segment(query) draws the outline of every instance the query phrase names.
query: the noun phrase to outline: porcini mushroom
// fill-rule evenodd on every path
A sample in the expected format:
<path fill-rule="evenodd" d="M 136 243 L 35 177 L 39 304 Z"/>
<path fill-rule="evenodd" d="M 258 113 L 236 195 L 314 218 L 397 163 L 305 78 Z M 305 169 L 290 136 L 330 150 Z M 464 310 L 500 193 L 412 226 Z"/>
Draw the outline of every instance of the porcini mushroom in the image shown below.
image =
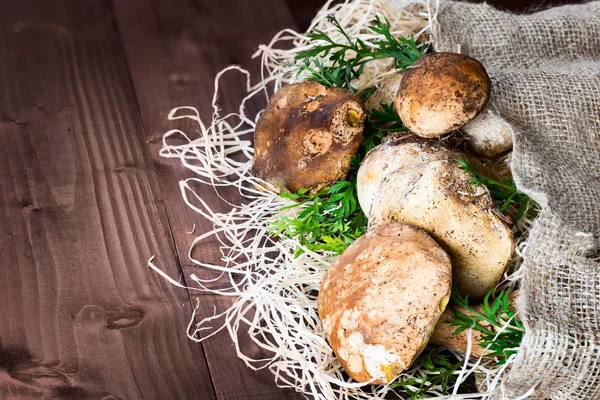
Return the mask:
<path fill-rule="evenodd" d="M 488 159 L 496 158 L 506 153 L 512 149 L 514 132 L 513 127 L 505 120 L 487 105 L 476 117 L 461 128 L 470 151 L 477 156 Z"/>
<path fill-rule="evenodd" d="M 476 116 L 481 110 L 489 99 L 491 88 L 491 82 L 484 68 L 476 59 L 460 54 L 443 52 L 424 56 L 418 59 L 411 68 L 403 74 L 396 100 L 396 109 L 402 120 L 409 130 L 422 137 L 431 138 L 439 137 L 445 134 L 458 129 Z"/>
<path fill-rule="evenodd" d="M 369 231 L 354 242 L 329 269 L 322 282 L 318 298 L 318 310 L 326 336 L 344 369 L 351 377 L 360 382 L 387 383 L 410 366 L 426 345 L 432 330 L 448 303 L 451 287 L 451 267 L 449 257 L 435 241 L 421 229 L 398 223 L 390 223 Z"/>
<path fill-rule="evenodd" d="M 357 191 L 359 203 L 364 213 L 369 217 L 372 202 L 378 191 L 381 182 L 387 174 L 398 169 L 415 167 L 424 163 L 440 160 L 449 160 L 461 158 L 469 160 L 469 156 L 454 148 L 450 142 L 433 141 L 427 140 L 414 135 L 404 133 L 384 139 L 383 143 L 370 151 L 362 162 L 357 174 Z M 477 161 L 473 159 L 473 164 L 477 165 Z"/>
<path fill-rule="evenodd" d="M 359 97 L 347 90 L 338 88 L 328 88 L 314 81 L 309 81 L 285 86 L 272 97 L 256 125 L 254 140 L 255 151 L 252 171 L 254 175 L 265 180 L 278 188 L 283 187 L 292 192 L 305 188 L 312 192 L 316 192 L 345 177 L 350 167 L 350 159 L 355 154 L 361 142 L 366 114 L 363 103 Z"/>
<path fill-rule="evenodd" d="M 487 188 L 482 185 L 471 185 L 471 176 L 460 168 L 455 161 L 440 160 L 431 162 L 412 168 L 400 169 L 390 173 L 383 180 L 371 207 L 369 224 L 370 228 L 396 221 L 420 227 L 430 234 L 448 253 L 452 259 L 454 279 L 462 293 L 474 298 L 481 298 L 497 284 L 511 259 L 514 247 L 512 232 L 496 211 Z"/>

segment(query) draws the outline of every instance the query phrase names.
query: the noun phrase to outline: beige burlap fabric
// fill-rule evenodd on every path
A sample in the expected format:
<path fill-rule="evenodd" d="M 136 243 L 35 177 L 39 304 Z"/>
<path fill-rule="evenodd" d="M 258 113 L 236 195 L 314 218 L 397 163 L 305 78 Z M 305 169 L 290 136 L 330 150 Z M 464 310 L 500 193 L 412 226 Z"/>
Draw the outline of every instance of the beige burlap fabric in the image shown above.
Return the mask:
<path fill-rule="evenodd" d="M 512 167 L 518 186 L 542 205 L 543 210 L 531 231 L 526 245 L 520 307 L 527 329 L 517 360 L 498 394 L 499 398 L 514 398 L 535 387 L 534 399 L 600 399 L 600 162 L 600 2 L 561 7 L 526 15 L 513 15 L 488 6 L 452 2 L 442 4 L 434 31 L 437 51 L 459 51 L 479 59 L 487 69 L 493 81 L 492 107 L 516 128 Z"/>

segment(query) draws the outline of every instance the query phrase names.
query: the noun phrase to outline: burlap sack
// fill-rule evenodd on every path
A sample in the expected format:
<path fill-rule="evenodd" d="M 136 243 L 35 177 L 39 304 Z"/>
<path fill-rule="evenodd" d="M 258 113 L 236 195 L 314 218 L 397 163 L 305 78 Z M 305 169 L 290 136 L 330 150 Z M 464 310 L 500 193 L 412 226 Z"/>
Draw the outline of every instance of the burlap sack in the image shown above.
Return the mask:
<path fill-rule="evenodd" d="M 599 260 L 600 202 L 600 2 L 560 7 L 527 15 L 513 15 L 488 6 L 452 2 L 441 5 L 433 34 L 437 51 L 459 51 L 479 59 L 487 69 L 493 81 L 492 107 L 516 128 L 512 167 L 518 187 L 542 205 L 543 210 L 531 230 L 526 247 L 520 306 L 521 317 L 526 324 L 527 331 L 517 359 L 497 397 L 517 397 L 535 387 L 533 398 L 570 399 L 600 399 L 600 264 Z"/>

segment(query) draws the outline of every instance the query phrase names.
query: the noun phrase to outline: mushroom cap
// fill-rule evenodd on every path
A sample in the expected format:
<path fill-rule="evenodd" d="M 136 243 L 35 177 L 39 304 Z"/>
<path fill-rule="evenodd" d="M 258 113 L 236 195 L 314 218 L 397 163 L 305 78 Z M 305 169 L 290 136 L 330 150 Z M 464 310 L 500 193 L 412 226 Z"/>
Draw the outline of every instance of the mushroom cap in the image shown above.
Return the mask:
<path fill-rule="evenodd" d="M 404 135 L 386 138 L 382 144 L 372 149 L 363 160 L 357 174 L 357 191 L 359 203 L 365 215 L 369 216 L 373 200 L 378 193 L 381 182 L 389 173 L 399 169 L 413 167 L 432 161 L 458 159 L 458 158 L 471 159 L 468 155 L 455 148 L 452 143 L 427 140 L 414 135 L 404 133 Z M 473 160 L 474 164 L 478 164 L 477 160 Z"/>
<path fill-rule="evenodd" d="M 400 85 L 396 99 L 396 109 L 403 122 L 411 131 L 420 136 L 428 138 L 440 137 L 445 134 L 458 129 L 477 115 L 488 101 L 491 89 L 491 82 L 484 68 L 479 61 L 467 56 L 459 54 L 442 52 L 424 56 L 418 59 L 410 70 L 404 73 Z"/>
<path fill-rule="evenodd" d="M 409 367 L 426 345 L 434 326 L 447 305 L 451 289 L 451 266 L 449 257 L 435 241 L 421 229 L 399 223 L 391 223 L 376 228 L 357 239 L 335 262 L 324 277 L 318 297 L 318 310 L 326 336 L 344 369 L 351 377 L 360 382 L 387 383 Z"/>
<path fill-rule="evenodd" d="M 362 135 L 366 113 L 363 102 L 356 94 L 342 88 L 328 88 L 314 81 L 306 81 L 285 86 L 274 94 L 257 123 L 254 138 L 254 156 L 252 174 L 279 188 L 283 186 L 292 193 L 304 188 L 316 192 L 345 177 L 349 171 L 351 157 L 355 155 L 362 140 Z"/>
<path fill-rule="evenodd" d="M 455 161 L 440 160 L 421 165 L 415 168 L 395 170 L 385 177 L 371 208 L 369 224 L 370 228 L 396 221 L 416 226 L 428 232 L 452 257 L 453 277 L 462 293 L 472 298 L 481 298 L 498 283 L 512 256 L 514 248 L 513 233 L 498 214 L 493 204 L 488 190 L 485 186 L 471 184 L 471 175 L 460 169 Z"/>

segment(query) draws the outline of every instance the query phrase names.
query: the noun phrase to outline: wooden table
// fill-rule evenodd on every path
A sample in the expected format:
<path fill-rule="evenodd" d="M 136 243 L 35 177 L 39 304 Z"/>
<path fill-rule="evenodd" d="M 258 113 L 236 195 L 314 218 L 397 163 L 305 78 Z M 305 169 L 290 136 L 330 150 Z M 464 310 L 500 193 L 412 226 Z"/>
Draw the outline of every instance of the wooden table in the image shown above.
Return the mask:
<path fill-rule="evenodd" d="M 249 61 L 258 44 L 267 42 L 279 29 L 297 26 L 296 15 L 304 26 L 321 0 L 294 1 L 274 0 L 86 0 L 21 0 L 0 4 L 0 399 L 228 399 L 300 399 L 298 394 L 276 388 L 269 371 L 253 372 L 239 360 L 226 331 L 200 344 L 187 340 L 185 330 L 198 294 L 175 288 L 148 268 L 146 262 L 152 254 L 167 274 L 184 279 L 196 270 L 187 259 L 187 252 L 194 235 L 187 234 L 196 223 L 196 234 L 210 227 L 181 200 L 178 182 L 190 175 L 178 163 L 158 157 L 163 132 L 173 128 L 193 129 L 190 125 L 168 123 L 166 115 L 173 106 L 196 105 L 204 118 L 209 118 L 214 74 L 228 64 L 240 64 L 257 73 L 257 64 Z M 240 99 L 244 82 L 236 79 L 222 88 L 223 106 L 233 106 Z M 225 308 L 229 300 L 206 294 L 200 296 L 200 316 L 212 315 L 214 306 Z M 204 257 L 217 258 L 217 245 L 213 242 L 203 247 Z M 213 191 L 206 191 L 207 203 L 218 204 Z"/>
<path fill-rule="evenodd" d="M 287 4 L 284 0 L 230 0 L 208 1 L 180 0 L 57 0 L 49 1 L 21 0 L 0 5 L 0 399 L 285 399 L 303 398 L 294 392 L 277 389 L 269 371 L 255 373 L 238 358 L 226 331 L 199 345 L 187 339 L 185 332 L 195 299 L 184 290 L 173 287 L 146 266 L 152 254 L 165 272 L 184 281 L 193 269 L 186 255 L 194 235 L 187 234 L 195 223 L 197 233 L 210 227 L 181 200 L 177 181 L 190 176 L 178 163 L 158 156 L 163 132 L 186 125 L 169 123 L 165 117 L 173 106 L 194 105 L 209 118 L 214 74 L 232 62 L 259 71 L 249 59 L 259 44 L 267 42 L 279 30 L 297 25 Z M 222 91 L 225 106 L 240 100 L 244 81 L 236 79 Z M 228 300 L 201 294 L 201 316 L 212 315 L 214 306 L 225 307 Z M 206 246 L 208 256 L 216 252 L 216 244 Z M 215 195 L 208 191 L 207 200 L 216 203 Z"/>

